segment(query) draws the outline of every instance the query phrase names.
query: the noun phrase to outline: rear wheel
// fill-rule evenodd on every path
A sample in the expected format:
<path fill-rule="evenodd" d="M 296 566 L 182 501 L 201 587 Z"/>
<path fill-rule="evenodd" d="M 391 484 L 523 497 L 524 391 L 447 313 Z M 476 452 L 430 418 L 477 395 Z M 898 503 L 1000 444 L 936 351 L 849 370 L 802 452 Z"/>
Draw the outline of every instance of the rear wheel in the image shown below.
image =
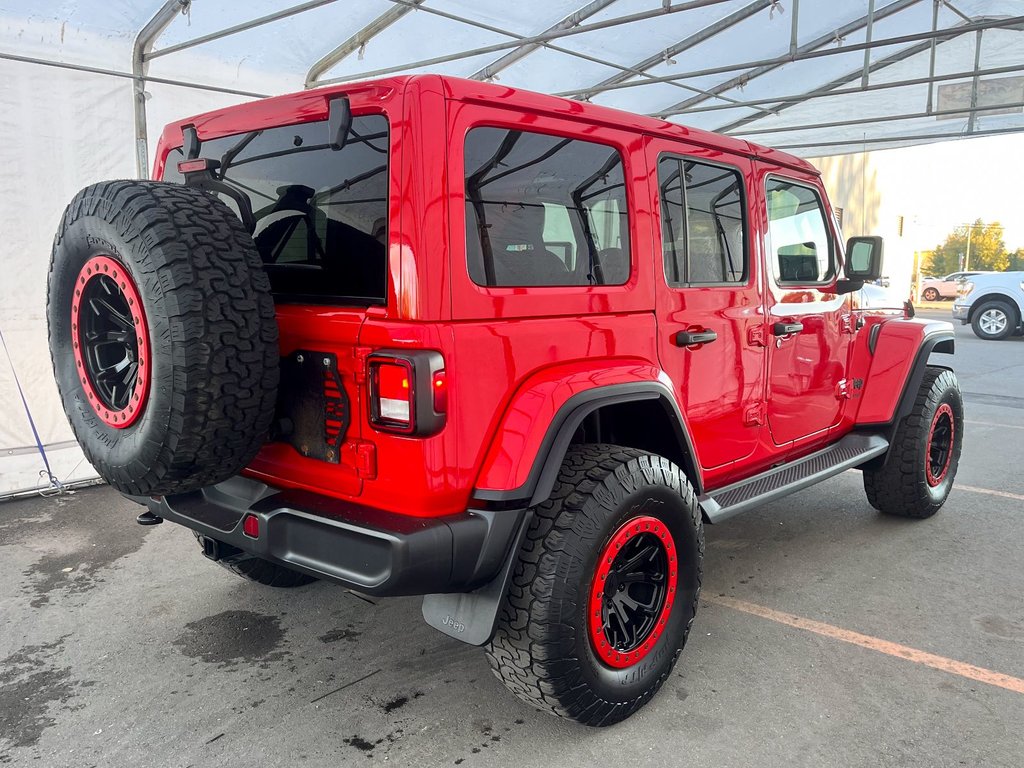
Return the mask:
<path fill-rule="evenodd" d="M 900 422 L 888 454 L 880 467 L 863 469 L 864 489 L 871 505 L 885 514 L 915 518 L 926 518 L 935 514 L 945 501 L 952 488 L 961 451 L 963 427 L 963 403 L 956 379 L 952 371 L 930 367 L 926 371 L 912 412 Z"/>
<path fill-rule="evenodd" d="M 996 300 L 986 302 L 977 308 L 973 314 L 971 323 L 974 333 L 980 338 L 987 340 L 1001 340 L 1006 338 L 1014 331 L 1016 323 L 1016 316 L 1013 309 L 1005 302 Z"/>
<path fill-rule="evenodd" d="M 701 517 L 693 490 L 680 469 L 663 457 L 604 444 L 570 448 L 550 500 L 537 506 L 487 653 L 495 674 L 519 698 L 543 710 L 589 725 L 602 726 L 619 722 L 647 703 L 664 683 L 684 645 L 696 611 L 701 579 L 704 544 Z"/>
<path fill-rule="evenodd" d="M 938 290 L 932 287 L 930 287 L 923 290 L 922 297 L 924 300 L 933 302 L 938 300 L 940 296 Z"/>

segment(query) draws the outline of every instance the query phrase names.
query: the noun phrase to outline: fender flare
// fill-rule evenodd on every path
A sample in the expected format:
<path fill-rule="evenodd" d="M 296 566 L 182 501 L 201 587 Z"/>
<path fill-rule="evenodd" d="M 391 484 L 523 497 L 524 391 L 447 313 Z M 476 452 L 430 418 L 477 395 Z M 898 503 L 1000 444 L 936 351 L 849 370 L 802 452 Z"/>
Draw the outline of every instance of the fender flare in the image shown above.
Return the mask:
<path fill-rule="evenodd" d="M 605 406 L 645 400 L 657 400 L 662 405 L 687 458 L 682 468 L 698 494 L 703 492 L 695 451 L 682 415 L 670 389 L 659 381 L 636 381 L 596 387 L 577 393 L 566 400 L 554 416 L 531 466 L 526 482 L 517 488 L 509 490 L 475 489 L 472 502 L 489 506 L 533 506 L 547 499 L 552 491 L 562 462 L 575 432 L 588 415 Z"/>
<path fill-rule="evenodd" d="M 927 368 L 930 355 L 934 352 L 953 354 L 955 346 L 955 338 L 952 332 L 938 332 L 924 338 L 916 356 L 914 363 L 899 400 L 897 408 L 889 427 L 887 436 L 891 443 L 900 421 L 912 412 L 916 398 Z M 945 366 L 932 366 L 941 367 L 947 370 L 953 370 Z"/>
<path fill-rule="evenodd" d="M 934 352 L 954 354 L 955 346 L 955 335 L 951 328 L 933 330 L 922 338 L 904 382 L 902 390 L 890 419 L 883 422 L 859 422 L 855 425 L 858 430 L 875 432 L 884 435 L 891 445 L 900 422 L 912 412 L 922 380 L 929 365 L 929 357 Z M 869 346 L 873 352 L 878 337 L 874 331 L 881 326 L 873 326 L 872 336 L 869 340 Z M 953 370 L 945 366 L 935 366 L 930 366 Z M 886 452 L 885 459 L 890 455 Z"/>

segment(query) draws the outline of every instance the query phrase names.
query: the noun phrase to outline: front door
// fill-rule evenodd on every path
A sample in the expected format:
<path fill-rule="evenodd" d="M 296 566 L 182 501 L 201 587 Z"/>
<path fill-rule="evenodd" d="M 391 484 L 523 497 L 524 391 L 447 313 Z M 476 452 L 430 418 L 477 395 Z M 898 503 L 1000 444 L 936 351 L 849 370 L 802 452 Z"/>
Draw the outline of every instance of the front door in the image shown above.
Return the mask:
<path fill-rule="evenodd" d="M 765 378 L 764 311 L 759 290 L 759 272 L 748 220 L 745 181 L 753 172 L 749 159 L 653 138 L 648 145 L 649 168 L 656 169 L 656 226 L 661 236 L 661 258 L 656 271 L 664 273 L 657 279 L 658 348 L 662 366 L 671 378 L 702 468 L 708 470 L 748 457 L 756 447 L 763 418 Z"/>
<path fill-rule="evenodd" d="M 767 410 L 769 428 L 774 444 L 784 446 L 803 439 L 827 438 L 827 430 L 840 421 L 846 397 L 845 374 L 851 337 L 850 309 L 845 296 L 837 295 L 835 286 L 839 267 L 837 238 L 816 179 L 798 177 L 778 168 L 761 167 L 765 201 L 766 228 L 765 243 L 769 313 L 767 330 L 770 338 Z"/>

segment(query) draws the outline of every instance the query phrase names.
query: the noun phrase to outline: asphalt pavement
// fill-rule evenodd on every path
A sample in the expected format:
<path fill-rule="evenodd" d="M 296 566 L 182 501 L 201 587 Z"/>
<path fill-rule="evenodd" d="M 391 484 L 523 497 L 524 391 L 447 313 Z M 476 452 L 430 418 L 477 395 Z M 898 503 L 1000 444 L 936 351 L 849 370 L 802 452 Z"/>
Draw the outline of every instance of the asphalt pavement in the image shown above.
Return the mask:
<path fill-rule="evenodd" d="M 415 765 L 420 766 L 1013 766 L 1024 765 L 1024 508 L 1024 338 L 985 343 L 958 325 L 956 367 L 966 403 L 965 447 L 955 488 L 941 513 L 926 522 L 882 517 L 867 504 L 855 470 L 724 524 L 708 527 L 704 595 L 689 643 L 660 695 L 637 715 L 612 729 L 589 729 L 532 710 L 503 690 L 481 651 L 449 639 L 422 624 L 417 598 L 370 601 L 323 582 L 281 592 L 247 583 L 202 557 L 190 532 L 171 523 L 145 529 L 132 522 L 139 509 L 105 486 L 0 504 L 0 765 L 110 767 Z M 948 318 L 948 307 L 922 311 L 922 315 Z"/>

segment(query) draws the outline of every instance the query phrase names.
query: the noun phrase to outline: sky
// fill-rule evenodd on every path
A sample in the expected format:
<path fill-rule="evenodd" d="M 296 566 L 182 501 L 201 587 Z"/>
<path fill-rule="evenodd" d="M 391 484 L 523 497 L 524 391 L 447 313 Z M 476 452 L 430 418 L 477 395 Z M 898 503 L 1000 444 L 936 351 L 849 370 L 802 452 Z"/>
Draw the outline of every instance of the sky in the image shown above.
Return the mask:
<path fill-rule="evenodd" d="M 981 218 L 986 222 L 999 221 L 1004 227 L 1004 241 L 1010 251 L 1024 246 L 1024 133 L 944 142 L 873 153 L 875 163 L 885 170 L 884 177 L 890 183 L 879 192 L 888 197 L 887 207 L 897 207 L 905 217 L 904 235 L 914 249 L 930 249 L 943 242 L 955 226 Z"/>

